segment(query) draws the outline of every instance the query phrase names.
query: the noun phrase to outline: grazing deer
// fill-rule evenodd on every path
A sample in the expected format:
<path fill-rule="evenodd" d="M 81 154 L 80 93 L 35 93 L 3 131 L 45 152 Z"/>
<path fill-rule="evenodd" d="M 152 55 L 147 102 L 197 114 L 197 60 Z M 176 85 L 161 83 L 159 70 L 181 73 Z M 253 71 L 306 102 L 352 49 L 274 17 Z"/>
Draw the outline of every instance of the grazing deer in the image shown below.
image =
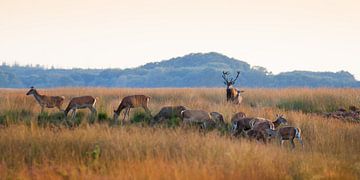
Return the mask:
<path fill-rule="evenodd" d="M 181 112 L 187 109 L 186 107 L 182 106 L 166 106 L 161 109 L 158 114 L 156 114 L 154 118 L 151 120 L 150 125 L 155 125 L 157 123 L 164 122 L 162 121 L 168 120 L 172 118 L 181 118 Z"/>
<path fill-rule="evenodd" d="M 239 90 L 233 87 L 236 81 L 239 76 L 240 72 L 238 70 L 236 78 L 235 79 L 231 78 L 230 77 L 230 81 L 228 77 L 226 77 L 230 74 L 229 72 L 225 72 L 223 71 L 222 77 L 224 81 L 224 84 L 227 86 L 226 91 L 226 95 L 227 101 L 230 101 L 236 104 L 240 104 L 242 101 L 241 93 L 246 92 L 241 90 Z"/>
<path fill-rule="evenodd" d="M 267 143 L 266 138 L 267 137 L 265 133 L 262 131 L 260 131 L 252 129 L 246 132 L 247 137 L 251 140 L 254 139 L 258 141 L 262 140 L 265 145 Z"/>
<path fill-rule="evenodd" d="M 124 116 L 123 121 L 122 119 L 122 124 L 124 124 L 126 116 L 126 114 L 129 118 L 130 110 L 132 108 L 142 107 L 151 117 L 151 113 L 148 107 L 148 102 L 150 101 L 150 97 L 149 96 L 141 95 L 131 95 L 133 96 L 128 96 L 124 97 L 116 110 L 114 110 L 114 120 L 116 124 L 118 119 L 118 118 L 121 112 L 121 111 L 125 109 Z"/>
<path fill-rule="evenodd" d="M 76 114 L 77 109 L 80 109 L 89 108 L 92 113 L 92 115 L 97 113 L 97 112 L 94 106 L 95 106 L 96 100 L 94 97 L 90 96 L 79 96 L 81 97 L 76 97 L 72 98 L 64 112 L 65 116 L 66 117 L 70 110 L 71 111 L 72 109 L 72 118 L 74 118 Z"/>
<path fill-rule="evenodd" d="M 235 119 L 232 120 L 232 132 L 233 136 L 237 136 L 241 134 L 241 133 L 245 133 L 245 131 L 252 129 L 259 131 L 263 131 L 263 132 L 267 129 L 273 129 L 273 130 L 280 126 L 282 124 L 287 124 L 287 120 L 282 116 L 284 115 L 276 115 L 277 119 L 276 120 L 272 122 L 269 120 L 263 118 L 255 117 L 256 118 L 252 117 L 248 118 L 247 117 L 243 118 Z"/>
<path fill-rule="evenodd" d="M 231 119 L 231 123 L 232 123 L 238 120 L 242 119 L 246 117 L 246 114 L 243 112 L 239 112 L 235 114 L 234 114 Z"/>
<path fill-rule="evenodd" d="M 295 140 L 295 138 L 299 140 L 299 141 L 303 148 L 304 147 L 303 142 L 301 136 L 301 130 L 300 128 L 292 127 L 283 127 L 278 130 L 267 129 L 266 132 L 267 133 L 269 137 L 276 138 L 276 137 L 279 139 L 281 147 L 283 145 L 284 141 L 285 140 L 289 140 L 292 146 L 292 148 L 295 148 L 294 138 Z"/>
<path fill-rule="evenodd" d="M 217 112 L 213 112 L 209 113 L 205 111 L 201 110 L 185 110 L 181 112 L 181 116 L 184 124 L 189 124 L 187 125 L 195 124 L 200 125 L 200 129 L 206 130 L 207 129 L 212 129 L 216 127 L 220 127 L 224 125 L 225 124 L 223 116 L 219 113 Z"/>
<path fill-rule="evenodd" d="M 246 134 L 245 131 L 251 130 L 255 123 L 258 122 L 263 122 L 266 120 L 262 118 L 252 117 L 245 117 L 243 118 L 233 118 L 231 124 L 232 122 L 232 135 L 236 137 L 241 134 Z"/>
<path fill-rule="evenodd" d="M 29 91 L 25 94 L 28 95 L 33 95 L 41 107 L 41 112 L 45 111 L 44 110 L 44 108 L 52 108 L 56 107 L 61 111 L 62 111 L 61 107 L 64 101 L 65 97 L 63 96 L 48 96 L 39 94 L 35 88 L 33 87 L 31 87 Z"/>
<path fill-rule="evenodd" d="M 258 130 L 273 129 L 273 130 L 280 126 L 281 124 L 287 125 L 287 120 L 282 116 L 284 115 L 278 115 L 277 113 L 276 118 L 276 120 L 272 122 L 269 120 L 261 118 L 257 118 L 260 120 L 256 121 L 252 121 L 250 125 L 251 125 L 252 129 Z"/>

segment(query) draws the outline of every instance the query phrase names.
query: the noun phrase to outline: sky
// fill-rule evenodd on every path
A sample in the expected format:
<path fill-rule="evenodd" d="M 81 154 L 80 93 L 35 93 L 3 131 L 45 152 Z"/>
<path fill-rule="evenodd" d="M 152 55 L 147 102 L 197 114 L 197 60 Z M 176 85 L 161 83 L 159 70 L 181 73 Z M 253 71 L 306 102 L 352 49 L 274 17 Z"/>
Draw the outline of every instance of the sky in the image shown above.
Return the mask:
<path fill-rule="evenodd" d="M 5 62 L 10 64 L 17 63 L 21 65 L 34 64 L 64 68 L 124 68 L 135 67 L 150 62 L 163 60 L 198 52 L 216 52 L 245 61 L 254 66 L 262 66 L 275 73 L 296 70 L 327 71 L 336 71 L 345 70 L 355 74 L 356 78 L 360 81 L 360 0 L 253 0 L 249 1 L 241 0 L 60 0 L 0 0 L 0 62 Z"/>

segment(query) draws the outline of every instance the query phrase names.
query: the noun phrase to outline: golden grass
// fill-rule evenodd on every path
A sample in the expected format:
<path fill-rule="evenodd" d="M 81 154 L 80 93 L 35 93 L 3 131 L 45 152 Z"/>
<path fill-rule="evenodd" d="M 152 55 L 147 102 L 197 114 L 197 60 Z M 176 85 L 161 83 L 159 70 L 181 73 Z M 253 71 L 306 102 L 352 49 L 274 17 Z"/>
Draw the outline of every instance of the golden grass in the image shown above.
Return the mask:
<path fill-rule="evenodd" d="M 244 103 L 240 107 L 225 103 L 224 89 L 115 89 L 93 88 L 67 88 L 44 90 L 39 92 L 50 95 L 65 95 L 67 103 L 71 97 L 82 95 L 92 95 L 98 97 L 97 110 L 111 116 L 113 109 L 117 107 L 122 97 L 132 94 L 145 94 L 151 96 L 150 109 L 154 115 L 164 105 L 184 105 L 190 108 L 222 112 L 227 122 L 235 112 L 242 111 L 251 116 L 257 116 L 273 119 L 277 113 L 285 114 L 290 123 L 302 129 L 305 148 L 298 146 L 294 151 L 287 146 L 281 149 L 276 141 L 266 145 L 244 139 L 235 139 L 214 131 L 204 135 L 193 129 L 171 128 L 156 128 L 142 127 L 136 124 L 123 127 L 110 127 L 105 124 L 88 125 L 84 122 L 80 127 L 73 129 L 62 128 L 59 132 L 48 128 L 38 127 L 36 121 L 40 108 L 32 97 L 25 96 L 26 90 L 12 89 L 1 89 L 0 100 L 0 114 L 25 111 L 5 118 L 17 118 L 18 123 L 13 123 L 0 129 L 0 178 L 37 179 L 195 179 L 360 179 L 360 124 L 344 122 L 333 119 L 326 119 L 317 114 L 291 110 L 293 104 L 297 107 L 303 108 L 303 104 L 318 108 L 316 112 L 332 109 L 338 106 L 359 105 L 360 90 L 356 89 L 247 89 L 244 95 Z M 30 124 L 21 122 L 28 119 Z M 45 110 L 53 113 L 57 110 Z M 88 114 L 88 110 L 81 111 Z"/>

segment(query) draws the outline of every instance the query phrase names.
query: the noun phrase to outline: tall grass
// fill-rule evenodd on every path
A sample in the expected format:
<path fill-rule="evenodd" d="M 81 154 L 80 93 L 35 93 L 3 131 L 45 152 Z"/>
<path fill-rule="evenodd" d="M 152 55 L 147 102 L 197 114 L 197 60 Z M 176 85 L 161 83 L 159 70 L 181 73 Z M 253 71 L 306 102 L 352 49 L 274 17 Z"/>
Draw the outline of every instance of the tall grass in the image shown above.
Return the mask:
<path fill-rule="evenodd" d="M 92 95 L 98 98 L 97 106 L 99 113 L 96 124 L 86 123 L 91 119 L 89 110 L 81 110 L 78 117 L 81 121 L 74 129 L 59 125 L 57 129 L 41 124 L 57 119 L 62 120 L 56 109 L 46 109 L 46 113 L 40 114 L 40 108 L 32 97 L 25 96 L 26 90 L 0 90 L 0 121 L 7 122 L 0 130 L 0 178 L 37 179 L 171 179 L 335 179 L 360 179 L 360 172 L 360 124 L 348 123 L 333 119 L 326 119 L 316 113 L 334 110 L 340 106 L 359 105 L 360 89 L 247 89 L 244 95 L 244 102 L 240 107 L 226 103 L 223 89 L 133 89 L 71 88 L 69 89 L 52 89 L 39 92 L 51 95 L 64 95 L 67 103 L 71 97 L 82 95 Z M 124 126 L 108 126 L 111 119 L 113 110 L 119 104 L 122 97 L 132 94 L 145 94 L 152 97 L 149 105 L 153 115 L 159 111 L 162 106 L 171 105 L 184 105 L 190 108 L 222 112 L 227 122 L 235 112 L 242 111 L 251 116 L 257 116 L 273 119 L 277 113 L 285 114 L 290 123 L 302 129 L 305 148 L 292 150 L 288 146 L 281 148 L 276 140 L 266 145 L 244 139 L 235 139 L 215 131 L 203 134 L 194 129 L 175 126 L 171 128 L 158 127 L 152 128 L 136 123 Z M 145 117 L 142 109 L 132 110 L 130 121 L 137 122 Z"/>

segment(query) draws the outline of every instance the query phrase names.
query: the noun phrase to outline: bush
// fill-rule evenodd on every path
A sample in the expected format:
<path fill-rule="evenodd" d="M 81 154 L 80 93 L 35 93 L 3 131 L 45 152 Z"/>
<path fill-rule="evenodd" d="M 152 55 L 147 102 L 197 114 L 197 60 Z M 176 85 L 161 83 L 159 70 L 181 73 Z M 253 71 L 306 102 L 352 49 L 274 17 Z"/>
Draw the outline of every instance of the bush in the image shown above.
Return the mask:
<path fill-rule="evenodd" d="M 50 124 L 56 125 L 60 125 L 61 123 L 65 122 L 65 118 L 64 113 L 61 112 L 50 114 L 47 112 L 42 112 L 44 113 L 40 113 L 37 118 L 39 127 L 40 126 L 44 126 L 45 127 Z"/>
<path fill-rule="evenodd" d="M 34 115 L 30 111 L 23 109 L 20 110 L 11 110 L 5 111 L 1 114 L 0 115 L 0 124 L 3 125 L 7 126 L 11 124 L 15 124 L 21 122 L 25 122 L 26 124 L 30 124 L 32 115 Z"/>
<path fill-rule="evenodd" d="M 170 128 L 174 128 L 179 126 L 181 121 L 181 119 L 177 117 L 174 116 L 170 118 L 167 122 L 167 126 Z"/>
<path fill-rule="evenodd" d="M 111 118 L 106 114 L 108 113 L 103 112 L 99 112 L 97 116 L 98 122 L 100 123 L 107 122 L 111 122 Z"/>
<path fill-rule="evenodd" d="M 132 122 L 130 123 L 148 123 L 150 122 L 152 118 L 151 115 L 148 114 L 148 113 L 141 111 L 135 111 L 134 115 L 133 116 L 130 121 Z"/>

